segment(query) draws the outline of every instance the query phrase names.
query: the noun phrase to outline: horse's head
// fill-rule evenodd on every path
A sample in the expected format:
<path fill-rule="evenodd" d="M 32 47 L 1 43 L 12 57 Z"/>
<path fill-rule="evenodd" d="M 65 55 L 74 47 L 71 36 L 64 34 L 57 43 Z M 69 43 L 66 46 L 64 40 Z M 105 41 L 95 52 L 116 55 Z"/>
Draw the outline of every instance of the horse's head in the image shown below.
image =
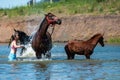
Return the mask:
<path fill-rule="evenodd" d="M 59 24 L 60 25 L 62 21 L 60 20 L 62 19 L 57 18 L 54 14 L 50 13 L 49 13 L 45 15 L 46 20 L 47 18 L 48 24 Z"/>
<path fill-rule="evenodd" d="M 29 42 L 29 37 L 25 32 L 14 29 L 14 34 L 12 35 L 18 35 L 19 39 L 21 44 L 26 44 L 26 42 Z"/>
<path fill-rule="evenodd" d="M 99 45 L 100 43 L 103 48 L 104 46 L 104 40 L 103 35 L 100 34 L 99 41 L 98 39 Z"/>

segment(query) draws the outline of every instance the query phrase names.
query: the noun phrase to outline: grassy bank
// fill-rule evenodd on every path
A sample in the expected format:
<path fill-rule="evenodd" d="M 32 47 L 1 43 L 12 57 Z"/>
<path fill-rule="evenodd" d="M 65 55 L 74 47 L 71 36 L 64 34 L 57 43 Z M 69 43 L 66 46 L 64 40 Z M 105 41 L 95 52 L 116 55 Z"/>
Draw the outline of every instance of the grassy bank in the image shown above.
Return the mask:
<path fill-rule="evenodd" d="M 111 38 L 106 42 L 109 43 L 119 43 L 120 45 L 120 37 L 116 38 Z"/>
<path fill-rule="evenodd" d="M 120 11 L 120 0 L 60 0 L 59 2 L 55 2 L 51 4 L 49 2 L 45 2 L 37 3 L 36 5 L 30 6 L 26 6 L 18 7 L 11 9 L 0 9 L 0 18 L 1 22 L 0 25 L 0 29 L 2 29 L 2 30 L 0 34 L 2 34 L 3 37 L 0 39 L 6 38 L 3 36 L 7 34 L 6 41 L 7 41 L 8 34 L 5 33 L 4 31 L 5 30 L 6 31 L 6 27 L 11 27 L 9 28 L 7 28 L 9 32 L 10 29 L 12 30 L 13 27 L 16 27 L 16 23 L 21 25 L 17 25 L 17 28 L 20 29 L 24 27 L 27 21 L 25 20 L 21 20 L 24 18 L 29 18 L 25 16 L 29 16 L 33 21 L 31 24 L 36 23 L 38 22 L 34 22 L 34 20 L 36 20 L 37 19 L 32 17 L 36 16 L 38 16 L 37 17 L 42 14 L 43 15 L 44 13 L 51 12 L 57 15 L 57 17 L 59 13 L 60 18 L 62 15 L 62 18 L 65 23 L 62 24 L 64 27 L 59 29 L 60 32 L 62 36 L 58 36 L 61 37 L 62 37 L 64 35 L 62 31 L 66 31 L 66 34 L 69 34 L 70 32 L 64 29 L 72 30 L 70 29 L 74 30 L 73 26 L 77 26 L 75 27 L 78 28 L 79 32 L 80 27 L 78 26 L 84 27 L 80 29 L 83 30 L 83 34 L 82 32 L 74 34 L 73 32 L 72 35 L 74 36 L 81 35 L 85 36 L 84 33 L 85 35 L 84 31 L 86 31 L 86 35 L 88 36 L 91 31 L 92 33 L 95 32 L 94 30 L 98 31 L 98 33 L 100 29 L 101 31 L 106 29 L 106 32 L 113 36 L 115 36 L 114 37 L 109 39 L 107 38 L 106 42 L 111 43 L 120 43 L 120 39 L 119 34 L 118 29 L 119 31 L 119 27 L 120 17 L 119 19 Z M 77 14 L 85 14 L 83 15 L 75 15 Z M 13 23 L 12 25 L 8 25 L 12 23 L 10 22 L 14 22 Z M 90 13 L 90 16 L 86 17 L 86 15 L 89 15 Z M 65 41 L 66 39 L 63 39 L 63 43 Z M 116 37 L 117 35 L 119 38 L 113 38 Z M 110 15 L 112 14 L 117 14 L 115 15 Z M 94 28 L 93 32 L 92 32 L 93 27 Z M 67 16 L 67 15 L 71 15 L 72 16 Z M 63 28 L 66 27 L 69 27 L 67 28 Z M 91 16 L 92 14 L 93 16 L 93 17 Z M 115 33 L 114 34 L 114 35 L 111 34 Z M 57 37 L 56 40 L 58 40 Z M 5 40 L 0 40 L 3 41 Z M 61 41 L 56 41 L 59 42 Z M 4 29 L 3 31 L 3 27 Z M 70 34 L 69 36 L 71 36 Z M 109 37 L 111 37 L 110 35 Z M 70 37 L 69 39 L 71 39 Z M 95 16 L 97 17 L 94 17 Z M 81 18 L 78 18 L 79 17 Z M 18 19 L 20 20 L 17 20 Z M 75 19 L 77 20 L 74 20 Z M 66 23 L 68 24 L 65 24 Z"/>
<path fill-rule="evenodd" d="M 0 16 L 6 16 L 11 17 L 22 16 L 36 14 L 44 13 L 48 12 L 52 12 L 58 14 L 56 13 L 66 15 L 82 14 L 94 14 L 92 15 L 101 14 L 119 14 L 120 12 L 120 0 L 60 0 L 59 2 L 55 2 L 51 4 L 49 2 L 45 2 L 37 3 L 36 5 L 30 6 L 17 7 L 12 9 L 0 9 Z"/>

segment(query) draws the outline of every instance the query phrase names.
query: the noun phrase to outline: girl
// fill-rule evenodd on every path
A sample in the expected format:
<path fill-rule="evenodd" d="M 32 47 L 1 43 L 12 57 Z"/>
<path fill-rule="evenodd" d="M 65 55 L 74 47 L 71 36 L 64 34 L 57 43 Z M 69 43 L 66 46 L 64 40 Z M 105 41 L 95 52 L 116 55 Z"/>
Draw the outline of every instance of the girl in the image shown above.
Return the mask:
<path fill-rule="evenodd" d="M 17 45 L 17 43 L 19 39 L 19 37 L 17 33 L 16 35 L 12 35 L 11 38 L 12 41 L 10 45 L 11 48 L 10 53 L 8 57 L 9 61 L 12 61 L 17 59 L 16 56 L 17 48 L 20 48 L 25 46 Z"/>

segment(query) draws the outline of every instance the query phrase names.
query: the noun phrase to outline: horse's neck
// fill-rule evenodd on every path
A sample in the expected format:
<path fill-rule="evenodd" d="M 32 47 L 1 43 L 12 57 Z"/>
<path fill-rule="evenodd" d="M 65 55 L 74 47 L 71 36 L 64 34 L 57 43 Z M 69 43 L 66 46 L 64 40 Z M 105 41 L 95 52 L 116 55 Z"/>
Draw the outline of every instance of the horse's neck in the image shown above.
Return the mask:
<path fill-rule="evenodd" d="M 44 19 L 41 24 L 38 30 L 39 35 L 42 36 L 46 35 L 47 30 L 49 25 L 46 19 L 44 17 Z"/>
<path fill-rule="evenodd" d="M 94 38 L 87 41 L 90 43 L 95 47 L 97 45 L 99 38 L 99 36 L 98 36 Z"/>
<path fill-rule="evenodd" d="M 29 42 L 30 38 L 31 37 L 27 35 L 26 34 L 25 38 L 24 42 L 25 41 Z"/>
<path fill-rule="evenodd" d="M 28 43 L 30 40 L 28 35 L 23 36 L 20 40 L 20 44 L 24 44 L 24 45 Z"/>

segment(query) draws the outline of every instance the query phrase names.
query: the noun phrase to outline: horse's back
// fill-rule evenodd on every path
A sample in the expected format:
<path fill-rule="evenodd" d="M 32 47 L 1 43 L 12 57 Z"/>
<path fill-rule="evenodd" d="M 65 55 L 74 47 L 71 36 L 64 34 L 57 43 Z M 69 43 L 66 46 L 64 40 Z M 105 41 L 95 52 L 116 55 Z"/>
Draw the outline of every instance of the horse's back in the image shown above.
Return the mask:
<path fill-rule="evenodd" d="M 81 47 L 86 44 L 85 41 L 84 41 L 72 40 L 74 41 L 70 41 L 69 40 L 68 45 L 73 46 Z"/>
<path fill-rule="evenodd" d="M 83 41 L 73 40 L 74 41 L 69 41 L 67 45 L 69 49 L 77 52 L 82 51 L 83 51 L 83 46 L 84 42 Z"/>

